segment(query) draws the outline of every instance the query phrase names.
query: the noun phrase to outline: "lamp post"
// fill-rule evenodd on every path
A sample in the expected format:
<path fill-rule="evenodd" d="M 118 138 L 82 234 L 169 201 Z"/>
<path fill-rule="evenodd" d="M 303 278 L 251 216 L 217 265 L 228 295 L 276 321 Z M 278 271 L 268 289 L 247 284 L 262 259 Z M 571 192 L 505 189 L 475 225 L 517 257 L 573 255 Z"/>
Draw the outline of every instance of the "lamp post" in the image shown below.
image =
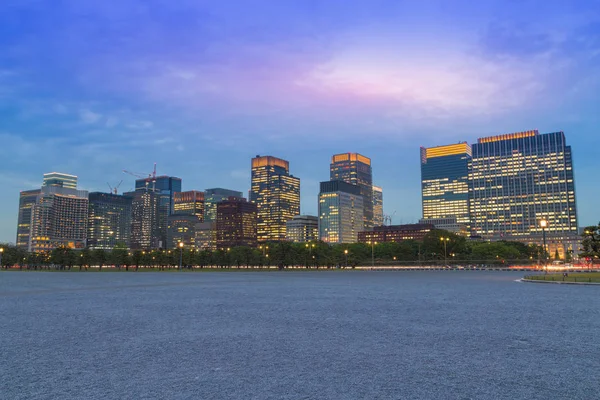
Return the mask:
<path fill-rule="evenodd" d="M 547 255 L 546 240 L 546 229 L 548 225 L 548 221 L 546 219 L 542 219 L 539 223 L 542 229 L 543 243 L 543 260 L 544 264 L 543 266 L 547 273 L 547 264 L 546 259 Z"/>
<path fill-rule="evenodd" d="M 2 257 L 4 250 L 4 248 L 0 248 L 0 269 L 2 269 Z"/>
<path fill-rule="evenodd" d="M 372 249 L 372 268 L 374 268 L 374 246 L 378 244 L 377 243 L 376 241 L 372 241 L 370 242 Z"/>
<path fill-rule="evenodd" d="M 447 265 L 447 244 L 450 239 L 449 237 L 443 237 L 439 239 L 444 243 L 444 255 L 445 265 Z"/>
<path fill-rule="evenodd" d="M 182 267 L 182 261 L 183 249 L 184 245 L 183 242 L 179 242 L 178 246 L 180 249 L 180 254 L 179 267 L 179 271 L 181 271 Z"/>
<path fill-rule="evenodd" d="M 345 267 L 347 270 L 348 264 L 348 249 L 346 249 L 344 250 L 345 258 Z"/>

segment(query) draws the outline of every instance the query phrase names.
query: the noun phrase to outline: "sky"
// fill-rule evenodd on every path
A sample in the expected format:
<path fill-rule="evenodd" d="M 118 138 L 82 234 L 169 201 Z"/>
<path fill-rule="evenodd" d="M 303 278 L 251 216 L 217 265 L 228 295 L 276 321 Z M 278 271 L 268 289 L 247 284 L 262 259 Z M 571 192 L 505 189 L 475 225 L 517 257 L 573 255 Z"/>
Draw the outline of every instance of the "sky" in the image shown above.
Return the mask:
<path fill-rule="evenodd" d="M 156 161 L 158 174 L 182 177 L 184 190 L 223 187 L 247 192 L 250 186 L 250 159 L 256 155 L 272 155 L 289 160 L 291 173 L 301 179 L 301 211 L 307 214 L 317 214 L 318 182 L 328 180 L 331 154 L 356 151 L 372 158 L 374 183 L 383 187 L 385 213 L 394 214 L 393 223 L 417 222 L 421 214 L 419 147 L 449 144 L 499 134 L 536 129 L 541 133 L 563 131 L 573 149 L 580 226 L 600 221 L 597 156 L 600 142 L 600 1 L 460 0 L 447 1 L 353 0 L 208 0 L 4 0 L 0 1 L 0 207 L 0 242 L 15 242 L 19 191 L 40 187 L 43 173 L 57 171 L 78 175 L 80 189 L 105 192 L 123 180 L 119 190 L 132 190 L 135 178 L 123 173 L 122 169 L 148 174 Z"/>

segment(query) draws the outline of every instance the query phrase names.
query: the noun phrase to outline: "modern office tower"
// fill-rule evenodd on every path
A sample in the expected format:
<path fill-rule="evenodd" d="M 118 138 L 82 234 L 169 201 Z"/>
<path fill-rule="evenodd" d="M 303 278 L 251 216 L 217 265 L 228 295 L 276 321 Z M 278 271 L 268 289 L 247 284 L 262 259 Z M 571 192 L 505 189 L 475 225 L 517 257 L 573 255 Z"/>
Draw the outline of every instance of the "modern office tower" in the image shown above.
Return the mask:
<path fill-rule="evenodd" d="M 21 249 L 28 250 L 30 244 L 32 217 L 32 212 L 34 204 L 37 202 L 38 196 L 41 192 L 40 188 L 34 190 L 20 191 L 19 205 L 18 222 L 17 231 L 16 246 Z"/>
<path fill-rule="evenodd" d="M 196 248 L 196 228 L 199 223 L 201 223 L 201 219 L 197 215 L 191 214 L 173 214 L 167 217 L 168 224 L 167 237 L 167 248 L 172 249 L 176 249 L 179 243 L 182 242 L 186 248 Z"/>
<path fill-rule="evenodd" d="M 370 230 L 359 232 L 358 237 L 358 242 L 363 243 L 374 243 L 397 242 L 408 240 L 413 240 L 422 241 L 429 232 L 434 229 L 434 226 L 430 224 L 408 224 L 404 225 L 377 226 Z"/>
<path fill-rule="evenodd" d="M 252 168 L 250 202 L 257 204 L 257 236 L 259 242 L 274 241 L 282 241 L 286 239 L 286 223 L 295 216 L 300 214 L 300 179 L 289 174 L 289 163 L 285 160 L 270 156 L 258 156 L 252 159 Z"/>
<path fill-rule="evenodd" d="M 418 224 L 429 224 L 433 225 L 436 229 L 445 230 L 456 234 L 462 236 L 470 236 L 471 232 L 468 230 L 468 226 L 465 224 L 459 224 L 455 217 L 449 217 L 447 218 L 436 218 L 420 219 Z"/>
<path fill-rule="evenodd" d="M 101 249 L 110 250 L 119 245 L 129 248 L 130 244 L 132 205 L 132 198 L 109 193 L 94 192 L 89 194 L 88 231 L 87 242 L 87 246 L 92 249 Z"/>
<path fill-rule="evenodd" d="M 372 174 L 371 159 L 356 153 L 344 153 L 333 155 L 330 167 L 330 181 L 339 180 L 359 187 L 363 197 L 364 213 L 364 225 L 365 229 L 371 228 L 374 222 L 373 207 L 373 191 Z"/>
<path fill-rule="evenodd" d="M 31 211 L 31 234 L 28 248 L 29 252 L 47 252 L 61 246 L 80 249 L 86 246 L 88 216 L 88 192 L 60 186 L 42 186 Z"/>
<path fill-rule="evenodd" d="M 160 214 L 159 209 L 159 194 L 150 190 L 135 190 L 137 191 L 124 193 L 123 196 L 132 198 L 131 234 L 130 239 L 130 248 L 133 250 L 144 250 L 157 249 L 161 247 L 160 232 L 158 223 Z"/>
<path fill-rule="evenodd" d="M 286 240 L 292 242 L 301 243 L 315 241 L 319 240 L 318 225 L 318 217 L 307 215 L 299 215 L 294 217 L 286 223 Z"/>
<path fill-rule="evenodd" d="M 173 200 L 174 192 L 182 192 L 182 182 L 181 178 L 166 176 L 158 176 L 155 178 L 137 179 L 135 187 L 137 191 L 155 191 L 158 196 L 159 217 L 157 222 L 158 226 L 158 233 L 159 239 L 158 247 L 163 248 L 166 246 L 167 240 L 167 230 L 168 226 L 167 217 L 173 213 L 174 202 Z"/>
<path fill-rule="evenodd" d="M 206 250 L 211 251 L 216 250 L 217 246 L 217 239 L 216 222 L 203 222 L 197 224 L 195 230 L 195 245 L 198 250 Z"/>
<path fill-rule="evenodd" d="M 470 223 L 469 204 L 469 167 L 472 151 L 470 146 L 466 143 L 459 143 L 450 145 L 428 148 L 421 147 L 421 177 L 423 221 L 454 218 L 458 224 L 464 224 L 468 227 Z"/>
<path fill-rule="evenodd" d="M 200 191 L 188 191 L 184 192 L 174 192 L 173 197 L 174 208 L 173 213 L 175 215 L 196 215 L 201 223 L 204 219 L 205 204 L 204 201 L 204 193 Z"/>
<path fill-rule="evenodd" d="M 42 186 L 55 186 L 73 189 L 77 189 L 77 180 L 78 180 L 77 176 L 56 172 L 44 174 Z"/>
<path fill-rule="evenodd" d="M 242 198 L 231 197 L 217 204 L 217 219 L 216 223 L 217 235 L 217 247 L 223 249 L 238 246 L 244 246 L 255 247 L 257 244 L 257 205 L 249 202 Z"/>
<path fill-rule="evenodd" d="M 543 231 L 540 225 L 541 220 L 548 221 L 546 230 L 549 252 L 552 256 L 557 249 L 563 258 L 566 249 L 576 250 L 577 236 L 577 215 L 574 176 L 571 147 L 567 145 L 564 132 L 541 134 L 535 130 L 478 139 L 478 144 L 473 145 L 473 155 L 470 176 L 472 194 L 470 202 L 471 225 L 473 233 L 486 239 L 502 239 L 541 243 Z"/>
<path fill-rule="evenodd" d="M 377 186 L 373 186 L 373 226 L 380 226 L 384 225 L 383 201 L 383 195 L 382 188 Z"/>
<path fill-rule="evenodd" d="M 360 187 L 341 181 L 327 181 L 320 184 L 319 203 L 319 234 L 320 240 L 329 243 L 353 243 L 357 242 L 358 232 L 364 230 L 364 205 L 363 201 L 364 197 L 361 192 Z"/>
<path fill-rule="evenodd" d="M 205 206 L 204 217 L 204 222 L 212 222 L 216 221 L 217 204 L 222 201 L 226 200 L 230 197 L 242 198 L 243 196 L 242 192 L 227 189 L 219 188 L 211 188 L 204 191 Z"/>

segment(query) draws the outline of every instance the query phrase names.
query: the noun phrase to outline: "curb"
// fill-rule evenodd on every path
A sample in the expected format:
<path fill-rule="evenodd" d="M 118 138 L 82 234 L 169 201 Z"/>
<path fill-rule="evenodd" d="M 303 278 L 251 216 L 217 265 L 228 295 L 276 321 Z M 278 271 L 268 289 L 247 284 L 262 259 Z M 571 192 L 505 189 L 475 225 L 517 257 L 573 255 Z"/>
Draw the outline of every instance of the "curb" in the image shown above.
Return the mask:
<path fill-rule="evenodd" d="M 577 285 L 600 285 L 600 283 L 590 282 L 581 282 L 563 281 L 559 281 L 537 280 L 533 280 L 524 278 L 520 279 L 521 282 L 530 283 L 537 283 L 556 284 Z"/>

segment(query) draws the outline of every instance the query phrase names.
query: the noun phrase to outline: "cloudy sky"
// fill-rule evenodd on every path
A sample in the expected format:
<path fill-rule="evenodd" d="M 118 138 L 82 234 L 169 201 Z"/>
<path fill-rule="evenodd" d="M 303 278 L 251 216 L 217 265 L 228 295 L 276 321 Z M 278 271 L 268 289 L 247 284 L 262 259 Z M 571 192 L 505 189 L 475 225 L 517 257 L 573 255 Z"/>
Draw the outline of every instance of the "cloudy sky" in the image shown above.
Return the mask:
<path fill-rule="evenodd" d="M 302 179 L 302 212 L 316 214 L 318 182 L 328 179 L 330 155 L 339 152 L 359 152 L 372 158 L 375 183 L 383 186 L 386 213 L 396 212 L 393 223 L 415 222 L 420 216 L 419 147 L 466 141 L 474 142 L 478 137 L 534 129 L 544 132 L 564 131 L 573 148 L 580 222 L 581 226 L 599 221 L 598 149 L 600 144 L 600 1 L 504 0 L 493 1 L 311 0 L 118 0 L 4 0 L 0 2 L 0 178 L 0 241 L 15 241 L 19 190 L 40 187 L 43 172 L 59 171 L 78 175 L 83 189 L 104 191 L 123 179 L 122 190 L 133 189 L 133 177 L 122 174 L 123 169 L 148 173 L 156 161 L 159 173 L 182 177 L 185 190 L 225 187 L 246 192 L 250 185 L 250 158 L 258 154 L 278 156 L 290 160 L 291 172 Z"/>

